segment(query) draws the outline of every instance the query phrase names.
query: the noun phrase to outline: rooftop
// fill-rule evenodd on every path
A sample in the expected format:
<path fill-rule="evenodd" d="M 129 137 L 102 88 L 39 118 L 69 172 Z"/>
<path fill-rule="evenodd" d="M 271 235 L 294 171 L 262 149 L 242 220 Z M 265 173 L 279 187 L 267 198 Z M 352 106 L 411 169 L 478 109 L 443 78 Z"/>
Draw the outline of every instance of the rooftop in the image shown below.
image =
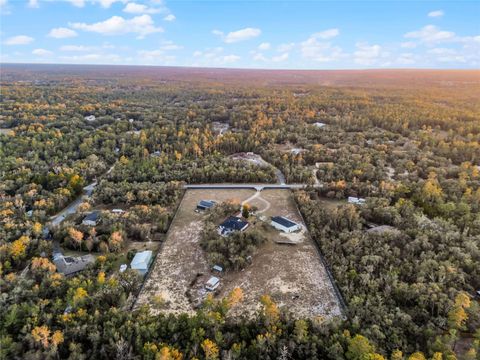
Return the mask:
<path fill-rule="evenodd" d="M 298 225 L 296 223 L 284 217 L 280 216 L 276 216 L 271 218 L 272 221 L 277 223 L 287 228 L 293 227 Z"/>
<path fill-rule="evenodd" d="M 74 257 L 66 256 L 68 257 L 60 256 L 56 257 L 53 261 L 57 268 L 57 271 L 65 275 L 69 275 L 84 270 L 88 265 L 94 263 L 95 259 L 93 255 L 83 255 L 85 256 Z"/>
<path fill-rule="evenodd" d="M 94 221 L 94 222 L 98 220 L 100 216 L 100 213 L 98 211 L 94 211 L 87 215 L 83 220 L 84 221 Z"/>
<path fill-rule="evenodd" d="M 203 207 L 206 208 L 210 208 L 214 206 L 215 204 L 215 202 L 211 200 L 200 200 L 200 201 L 197 206 Z"/>
<path fill-rule="evenodd" d="M 149 263 L 152 256 L 152 251 L 150 250 L 146 250 L 141 252 L 136 253 L 133 259 L 132 260 L 131 265 L 132 269 L 147 268 L 148 268 Z"/>
<path fill-rule="evenodd" d="M 239 217 L 232 216 L 228 218 L 225 221 L 219 225 L 226 229 L 241 231 L 247 224 L 248 226 L 248 222 Z"/>

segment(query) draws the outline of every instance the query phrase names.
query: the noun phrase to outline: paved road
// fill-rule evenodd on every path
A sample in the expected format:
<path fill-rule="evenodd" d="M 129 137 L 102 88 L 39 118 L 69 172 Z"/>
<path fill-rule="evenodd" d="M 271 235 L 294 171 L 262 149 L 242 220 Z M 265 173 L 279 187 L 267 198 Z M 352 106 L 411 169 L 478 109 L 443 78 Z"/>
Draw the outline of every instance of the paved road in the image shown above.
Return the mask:
<path fill-rule="evenodd" d="M 97 184 L 98 183 L 94 182 L 83 188 L 83 192 L 81 196 L 80 196 L 63 209 L 60 212 L 53 216 L 52 215 L 50 223 L 53 227 L 59 225 L 67 216 L 76 212 L 79 205 L 91 196 L 94 189 Z"/>
<path fill-rule="evenodd" d="M 217 184 L 188 184 L 184 185 L 184 189 L 254 189 L 260 191 L 267 189 L 300 189 L 304 188 L 308 186 L 307 184 L 224 184 L 221 183 Z"/>

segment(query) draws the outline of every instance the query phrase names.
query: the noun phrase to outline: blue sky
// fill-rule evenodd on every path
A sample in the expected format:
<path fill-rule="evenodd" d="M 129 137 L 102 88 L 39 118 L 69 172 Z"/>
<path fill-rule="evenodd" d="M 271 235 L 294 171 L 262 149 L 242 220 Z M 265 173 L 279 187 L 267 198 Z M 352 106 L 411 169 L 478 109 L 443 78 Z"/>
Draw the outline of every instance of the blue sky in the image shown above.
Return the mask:
<path fill-rule="evenodd" d="M 480 68 L 480 1 L 242 1 L 90 0 L 0 0 L 1 19 L 1 62 L 157 65 L 256 68 L 317 69 L 374 68 Z"/>

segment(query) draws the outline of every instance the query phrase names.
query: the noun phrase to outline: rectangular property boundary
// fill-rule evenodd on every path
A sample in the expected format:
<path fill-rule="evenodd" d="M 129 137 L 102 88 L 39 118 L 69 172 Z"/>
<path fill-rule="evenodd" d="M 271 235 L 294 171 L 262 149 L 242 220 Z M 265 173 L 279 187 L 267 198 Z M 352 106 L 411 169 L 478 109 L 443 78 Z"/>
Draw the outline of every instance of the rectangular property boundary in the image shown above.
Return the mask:
<path fill-rule="evenodd" d="M 151 275 L 152 270 L 155 265 L 157 256 L 162 252 L 163 246 L 165 242 L 168 238 L 168 235 L 170 232 L 171 227 L 173 223 L 176 218 L 178 211 L 184 200 L 187 189 L 182 192 L 181 198 L 176 207 L 174 213 L 174 215 L 171 220 L 168 226 L 165 239 L 161 244 L 151 263 L 146 275 L 145 275 L 142 283 L 140 288 L 135 296 L 135 299 L 130 307 L 130 311 L 134 309 L 137 303 L 138 298 L 141 293 L 142 292 L 145 285 Z"/>
<path fill-rule="evenodd" d="M 321 262 L 323 265 L 327 273 L 327 275 L 331 282 L 336 296 L 341 306 L 342 312 L 345 317 L 347 313 L 347 306 L 344 299 L 343 295 L 336 282 L 333 276 L 329 266 L 327 262 L 323 256 L 321 250 L 317 241 L 310 236 L 310 230 L 308 236 L 312 239 L 313 243 Z M 308 228 L 308 224 L 305 220 L 304 216 L 299 207 L 295 198 L 294 194 L 292 194 L 297 211 L 300 215 L 303 222 Z"/>

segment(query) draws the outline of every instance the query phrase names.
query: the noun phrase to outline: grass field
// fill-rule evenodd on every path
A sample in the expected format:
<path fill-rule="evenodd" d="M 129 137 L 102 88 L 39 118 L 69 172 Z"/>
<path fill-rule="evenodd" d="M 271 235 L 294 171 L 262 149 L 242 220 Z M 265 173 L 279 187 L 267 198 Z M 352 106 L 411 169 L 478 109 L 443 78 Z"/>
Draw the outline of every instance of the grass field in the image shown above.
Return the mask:
<path fill-rule="evenodd" d="M 219 298 L 226 296 L 234 287 L 242 287 L 244 294 L 244 301 L 233 310 L 239 315 L 252 315 L 259 307 L 259 297 L 265 294 L 270 294 L 279 306 L 283 306 L 298 316 L 314 317 L 321 316 L 326 318 L 341 315 L 341 311 L 330 282 L 313 243 L 305 230 L 300 235 L 301 241 L 296 245 L 277 244 L 274 240 L 282 235 L 271 227 L 265 233 L 270 241 L 261 246 L 253 257 L 252 263 L 243 270 L 237 272 L 231 271 L 221 275 L 221 285 L 215 295 Z M 154 312 L 163 311 L 167 313 L 193 313 L 195 302 L 191 300 L 203 292 L 203 285 L 212 274 L 199 245 L 200 233 L 204 226 L 205 214 L 194 212 L 197 202 L 202 199 L 210 199 L 220 202 L 231 199 L 241 202 L 255 195 L 254 190 L 188 190 L 173 222 L 165 242 L 160 250 L 151 273 L 138 299 L 137 306 L 147 303 L 151 305 Z M 279 215 L 286 216 L 300 223 L 301 219 L 289 190 L 264 190 L 249 203 L 259 208 L 259 216 L 269 221 L 270 216 Z M 163 299 L 163 307 L 154 307 L 154 299 Z"/>

